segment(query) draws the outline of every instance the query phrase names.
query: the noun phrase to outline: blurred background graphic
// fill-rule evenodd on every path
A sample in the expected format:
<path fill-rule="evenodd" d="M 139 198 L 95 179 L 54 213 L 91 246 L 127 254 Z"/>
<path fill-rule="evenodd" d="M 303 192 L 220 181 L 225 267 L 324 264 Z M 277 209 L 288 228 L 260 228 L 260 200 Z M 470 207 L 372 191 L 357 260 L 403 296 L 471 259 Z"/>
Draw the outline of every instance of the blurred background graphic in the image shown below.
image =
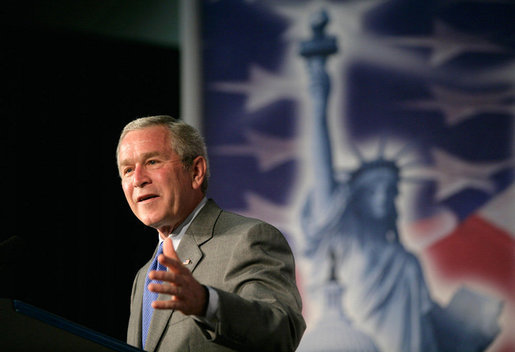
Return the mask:
<path fill-rule="evenodd" d="M 515 295 L 514 196 L 513 175 L 514 159 L 515 67 L 515 3 L 504 1 L 404 1 L 400 0 L 340 1 L 226 1 L 203 1 L 201 8 L 203 126 L 211 158 L 212 178 L 210 195 L 226 208 L 271 222 L 286 234 L 295 252 L 308 327 L 299 351 L 507 351 L 515 349 L 513 337 Z"/>

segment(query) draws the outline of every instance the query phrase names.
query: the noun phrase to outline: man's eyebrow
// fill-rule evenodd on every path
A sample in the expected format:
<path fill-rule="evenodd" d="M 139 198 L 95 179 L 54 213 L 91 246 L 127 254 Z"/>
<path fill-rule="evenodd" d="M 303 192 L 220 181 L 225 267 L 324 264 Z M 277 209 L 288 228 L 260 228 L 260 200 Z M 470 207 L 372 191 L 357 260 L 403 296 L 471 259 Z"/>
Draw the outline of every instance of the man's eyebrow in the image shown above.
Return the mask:
<path fill-rule="evenodd" d="M 152 151 L 154 152 L 149 152 L 145 153 L 140 156 L 140 159 L 145 160 L 154 157 L 162 155 L 162 153 L 158 151 Z M 132 163 L 127 159 L 125 159 L 120 161 L 120 166 L 123 166 L 128 165 Z"/>
<path fill-rule="evenodd" d="M 142 159 L 148 159 L 154 157 L 163 155 L 162 154 L 162 153 L 158 151 L 152 151 L 154 152 L 150 152 L 142 154 Z"/>

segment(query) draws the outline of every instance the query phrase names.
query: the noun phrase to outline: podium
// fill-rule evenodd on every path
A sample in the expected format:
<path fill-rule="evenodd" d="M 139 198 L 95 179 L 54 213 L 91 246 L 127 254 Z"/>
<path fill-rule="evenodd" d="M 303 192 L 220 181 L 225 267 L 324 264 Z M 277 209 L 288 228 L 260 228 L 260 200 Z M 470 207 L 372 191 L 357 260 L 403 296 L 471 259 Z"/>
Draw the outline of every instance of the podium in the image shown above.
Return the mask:
<path fill-rule="evenodd" d="M 116 351 L 139 352 L 143 351 L 121 341 L 69 321 L 61 317 L 25 303 L 20 301 L 8 299 L 0 299 L 0 350 L 16 352 L 39 351 L 70 351 L 107 352 Z"/>

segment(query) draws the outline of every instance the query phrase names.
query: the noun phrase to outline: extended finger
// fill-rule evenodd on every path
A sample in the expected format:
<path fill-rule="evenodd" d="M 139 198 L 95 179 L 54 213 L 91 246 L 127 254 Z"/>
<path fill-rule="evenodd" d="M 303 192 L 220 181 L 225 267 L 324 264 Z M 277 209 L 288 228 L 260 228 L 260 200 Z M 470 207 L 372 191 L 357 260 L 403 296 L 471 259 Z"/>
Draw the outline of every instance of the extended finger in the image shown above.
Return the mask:
<path fill-rule="evenodd" d="M 183 310 L 185 305 L 182 301 L 176 300 L 165 300 L 163 301 L 159 300 L 155 300 L 157 301 L 153 301 L 151 305 L 155 309 L 173 309 L 181 311 Z"/>
<path fill-rule="evenodd" d="M 162 281 L 177 285 L 183 285 L 186 281 L 183 275 L 178 274 L 171 271 L 165 271 L 157 270 L 159 271 L 152 270 L 151 272 L 150 270 L 148 277 L 152 280 Z"/>
<path fill-rule="evenodd" d="M 158 258 L 159 263 L 164 266 L 168 269 L 168 272 L 172 272 L 177 274 L 180 275 L 186 275 L 190 274 L 190 271 L 180 262 L 174 259 L 167 257 L 161 254 Z"/>
<path fill-rule="evenodd" d="M 161 284 L 157 283 L 150 283 L 148 286 L 149 291 L 158 293 L 163 294 L 169 295 L 171 296 L 171 300 L 174 301 L 180 300 L 184 298 L 184 289 L 180 286 L 165 283 Z"/>
<path fill-rule="evenodd" d="M 168 257 L 172 258 L 178 261 L 179 261 L 179 258 L 174 248 L 172 240 L 169 237 L 165 239 L 163 245 L 163 254 Z"/>
<path fill-rule="evenodd" d="M 161 293 L 171 297 L 169 299 L 165 299 L 162 301 L 153 301 L 152 306 L 156 309 L 176 309 L 187 315 L 198 315 L 202 316 L 205 314 L 207 305 L 207 288 L 197 283 L 196 285 L 187 285 L 181 286 L 165 283 L 153 283 L 148 286 L 150 291 Z"/>

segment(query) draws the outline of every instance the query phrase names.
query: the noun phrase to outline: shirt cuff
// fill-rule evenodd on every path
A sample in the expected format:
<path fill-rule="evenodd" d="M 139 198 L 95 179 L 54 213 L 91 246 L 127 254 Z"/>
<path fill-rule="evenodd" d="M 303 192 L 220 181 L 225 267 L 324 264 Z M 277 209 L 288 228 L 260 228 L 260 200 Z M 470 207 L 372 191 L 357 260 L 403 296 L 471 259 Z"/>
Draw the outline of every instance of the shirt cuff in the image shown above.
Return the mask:
<path fill-rule="evenodd" d="M 218 316 L 219 300 L 219 296 L 216 290 L 209 286 L 205 286 L 208 292 L 208 304 L 205 317 L 197 316 L 193 316 L 194 319 L 206 325 L 211 329 L 214 330 L 219 319 Z"/>

